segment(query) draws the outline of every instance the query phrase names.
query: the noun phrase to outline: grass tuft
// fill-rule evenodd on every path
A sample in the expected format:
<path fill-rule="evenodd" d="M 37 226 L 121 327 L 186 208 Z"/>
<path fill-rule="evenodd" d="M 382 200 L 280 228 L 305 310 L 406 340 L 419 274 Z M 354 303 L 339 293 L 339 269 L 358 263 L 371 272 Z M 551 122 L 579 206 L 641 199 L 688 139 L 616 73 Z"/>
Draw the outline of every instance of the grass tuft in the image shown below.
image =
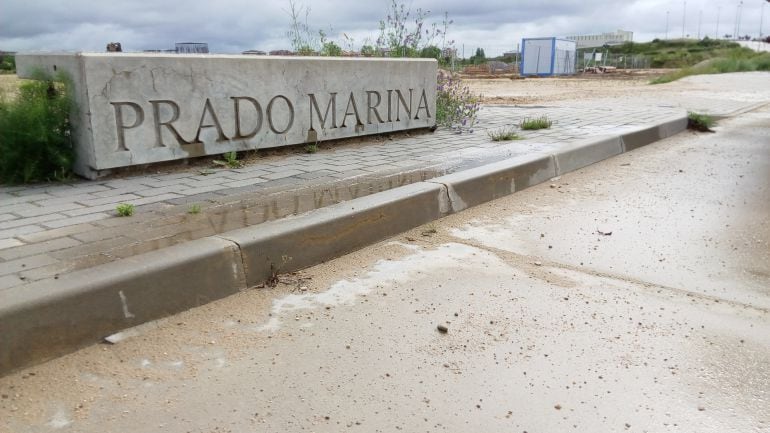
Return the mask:
<path fill-rule="evenodd" d="M 238 156 L 236 151 L 233 151 L 222 154 L 223 160 L 214 160 L 213 163 L 217 165 L 229 168 L 240 168 L 243 166 L 242 162 L 238 160 Z"/>
<path fill-rule="evenodd" d="M 546 115 L 536 118 L 525 118 L 520 124 L 520 128 L 523 130 L 534 130 L 547 129 L 552 126 L 552 122 Z"/>
<path fill-rule="evenodd" d="M 117 204 L 116 211 L 118 216 L 123 217 L 129 217 L 133 215 L 135 210 L 135 206 L 132 204 L 126 203 L 122 203 L 118 205 Z"/>
<path fill-rule="evenodd" d="M 503 127 L 495 130 L 487 131 L 487 133 L 491 140 L 496 142 L 501 141 L 507 141 L 518 140 L 523 139 L 516 132 L 513 126 L 509 126 L 507 127 Z"/>
<path fill-rule="evenodd" d="M 706 114 L 701 114 L 692 112 L 688 112 L 688 129 L 691 129 L 702 132 L 714 132 L 711 128 L 716 125 L 716 121 L 713 117 Z"/>

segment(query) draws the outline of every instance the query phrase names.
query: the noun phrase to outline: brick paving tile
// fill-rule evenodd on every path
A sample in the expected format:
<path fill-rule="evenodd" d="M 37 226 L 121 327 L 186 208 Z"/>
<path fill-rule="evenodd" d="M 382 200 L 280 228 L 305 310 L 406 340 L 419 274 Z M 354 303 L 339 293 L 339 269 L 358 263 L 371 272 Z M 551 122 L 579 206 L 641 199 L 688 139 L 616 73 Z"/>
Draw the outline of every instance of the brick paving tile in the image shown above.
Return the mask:
<path fill-rule="evenodd" d="M 34 268 L 51 264 L 57 262 L 57 260 L 48 254 L 40 254 L 38 255 L 7 261 L 0 263 L 0 276 L 7 275 Z"/>
<path fill-rule="evenodd" d="M 57 220 L 49 222 L 43 223 L 46 227 L 51 228 L 58 228 L 73 225 L 90 222 L 96 221 L 102 219 L 110 218 L 112 215 L 104 213 L 95 213 L 97 214 L 92 214 L 75 217 L 62 220 Z"/>
<path fill-rule="evenodd" d="M 68 237 L 64 237 L 44 242 L 42 242 L 4 250 L 0 250 L 0 258 L 7 260 L 11 260 L 48 252 L 51 252 L 70 247 L 81 244 L 80 241 Z"/>

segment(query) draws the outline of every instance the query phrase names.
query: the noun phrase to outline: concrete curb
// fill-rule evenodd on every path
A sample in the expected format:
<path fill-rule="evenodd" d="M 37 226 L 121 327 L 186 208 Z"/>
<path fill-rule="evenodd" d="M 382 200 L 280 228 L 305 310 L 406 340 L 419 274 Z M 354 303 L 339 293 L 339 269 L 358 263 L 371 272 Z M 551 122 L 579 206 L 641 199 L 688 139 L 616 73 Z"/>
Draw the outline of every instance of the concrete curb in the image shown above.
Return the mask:
<path fill-rule="evenodd" d="M 65 275 L 57 280 L 44 280 L 25 286 L 0 291 L 0 375 L 65 354 L 94 343 L 115 332 L 216 300 L 261 283 L 276 273 L 301 269 L 345 254 L 455 212 L 499 198 L 600 161 L 673 135 L 686 129 L 688 119 L 683 115 L 658 125 L 615 136 L 589 140 L 566 147 L 558 152 L 509 159 L 325 207 L 308 213 L 193 241 Z"/>
<path fill-rule="evenodd" d="M 305 268 L 329 259 L 337 257 L 444 216 L 448 209 L 445 190 L 437 185 L 420 182 L 330 206 L 300 216 L 287 218 L 229 232 L 219 236 L 240 246 L 246 277 L 246 287 L 253 287 L 279 272 L 287 272 Z"/>
<path fill-rule="evenodd" d="M 447 190 L 452 212 L 458 212 L 470 207 L 488 202 L 550 179 L 556 176 L 555 164 L 553 155 L 515 157 L 514 158 L 431 179 L 425 182 L 443 185 Z"/>
<path fill-rule="evenodd" d="M 0 374 L 28 365 L 41 362 L 93 343 L 117 331 L 192 308 L 235 293 L 245 288 L 245 280 L 239 252 L 236 245 L 224 240 L 215 238 L 204 238 L 198 240 L 114 262 L 66 275 L 56 280 L 40 281 L 27 286 L 0 291 Z"/>
<path fill-rule="evenodd" d="M 647 145 L 659 140 L 666 138 L 684 130 L 687 128 L 687 116 L 673 118 L 655 126 L 641 129 L 624 134 L 620 136 L 623 146 L 623 152 L 627 152 Z"/>

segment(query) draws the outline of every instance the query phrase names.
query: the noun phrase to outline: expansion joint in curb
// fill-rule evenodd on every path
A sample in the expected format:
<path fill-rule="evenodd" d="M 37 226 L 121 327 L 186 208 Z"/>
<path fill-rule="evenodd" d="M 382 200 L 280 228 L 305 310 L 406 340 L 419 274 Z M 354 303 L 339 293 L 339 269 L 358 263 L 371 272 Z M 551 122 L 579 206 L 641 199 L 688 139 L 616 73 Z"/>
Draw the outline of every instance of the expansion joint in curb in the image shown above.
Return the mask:
<path fill-rule="evenodd" d="M 562 171 L 560 166 L 559 159 L 555 153 L 553 153 L 549 155 L 554 165 L 554 171 L 555 177 L 561 176 L 562 175 Z"/>
<path fill-rule="evenodd" d="M 243 284 L 240 290 L 244 290 L 248 289 L 247 268 L 246 263 L 244 258 L 243 249 L 239 243 L 231 239 L 218 235 L 214 235 L 213 238 L 217 238 L 224 241 L 228 242 L 234 246 L 237 253 L 237 257 L 240 259 L 241 275 L 240 276 L 243 282 Z"/>
<path fill-rule="evenodd" d="M 442 186 L 439 201 L 439 210 L 440 214 L 445 215 L 458 211 L 456 209 L 451 196 L 450 191 L 451 186 L 447 184 L 441 182 L 437 182 L 432 180 L 428 180 L 424 182 L 437 185 Z"/>

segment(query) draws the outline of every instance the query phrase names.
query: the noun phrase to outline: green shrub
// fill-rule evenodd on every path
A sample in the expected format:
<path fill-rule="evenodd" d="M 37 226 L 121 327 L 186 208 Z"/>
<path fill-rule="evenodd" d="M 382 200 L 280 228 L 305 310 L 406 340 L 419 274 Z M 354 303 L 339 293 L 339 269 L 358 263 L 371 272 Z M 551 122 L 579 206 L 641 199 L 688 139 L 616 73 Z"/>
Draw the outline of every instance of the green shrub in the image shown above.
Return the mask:
<path fill-rule="evenodd" d="M 487 133 L 491 140 L 496 142 L 499 141 L 507 141 L 518 140 L 523 139 L 516 132 L 513 126 L 509 127 L 502 127 L 498 129 L 489 131 Z"/>
<path fill-rule="evenodd" d="M 69 81 L 65 76 L 60 74 L 54 79 L 41 75 L 34 81 L 27 82 L 21 85 L 18 96 L 14 99 L 0 100 L 0 183 L 25 183 L 42 181 L 63 180 L 71 177 L 71 169 L 74 158 L 74 152 L 69 119 L 69 113 L 72 105 Z"/>
<path fill-rule="evenodd" d="M 15 73 L 16 69 L 15 60 L 15 56 L 11 55 L 2 55 L 0 58 L 0 72 L 9 73 Z"/>

